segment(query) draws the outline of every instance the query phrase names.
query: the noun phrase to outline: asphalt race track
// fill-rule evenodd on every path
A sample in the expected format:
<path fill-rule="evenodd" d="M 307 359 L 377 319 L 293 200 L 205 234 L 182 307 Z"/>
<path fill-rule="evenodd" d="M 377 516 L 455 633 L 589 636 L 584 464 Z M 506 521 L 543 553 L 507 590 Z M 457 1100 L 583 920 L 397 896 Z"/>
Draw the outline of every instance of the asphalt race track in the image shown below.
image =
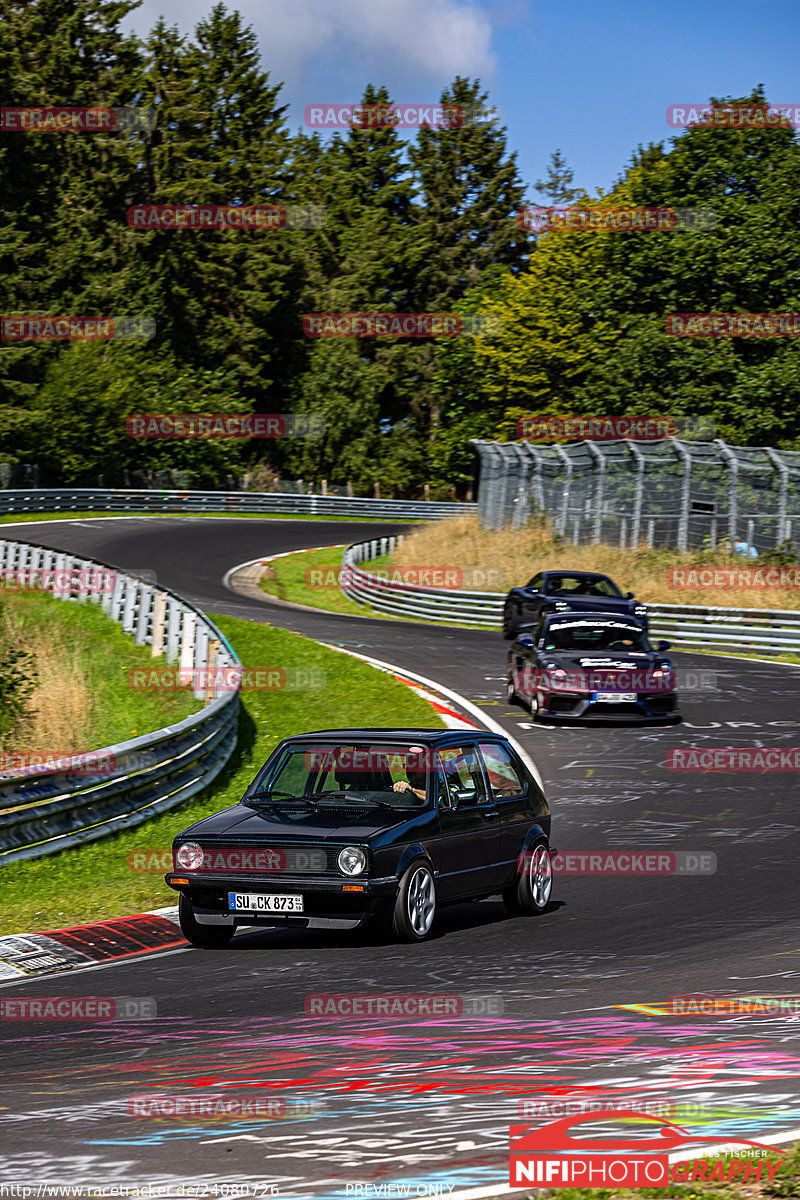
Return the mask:
<path fill-rule="evenodd" d="M 715 874 L 659 877 L 558 876 L 550 911 L 540 918 L 511 920 L 498 899 L 443 911 L 432 940 L 414 947 L 386 944 L 370 934 L 240 934 L 225 951 L 177 950 L 61 976 L 6 985 L 2 994 L 156 996 L 159 1018 L 126 1025 L 16 1023 L 6 1028 L 0 1101 L 0 1179 L 81 1184 L 241 1184 L 240 1194 L 322 1198 L 375 1195 L 355 1188 L 410 1185 L 412 1196 L 507 1181 L 508 1124 L 561 1116 L 565 1095 L 610 1106 L 663 1102 L 662 1113 L 696 1130 L 725 1142 L 800 1128 L 800 1048 L 795 1017 L 680 1017 L 640 1011 L 678 994 L 799 994 L 798 778 L 791 774 L 687 774 L 666 769 L 667 750 L 690 745 L 789 747 L 800 745 L 800 672 L 789 666 L 677 652 L 675 663 L 704 686 L 682 693 L 683 724 L 665 727 L 542 728 L 501 699 L 506 645 L 498 634 L 306 612 L 239 596 L 221 582 L 232 566 L 282 550 L 354 541 L 397 530 L 389 525 L 279 520 L 125 518 L 5 526 L 1 535 L 82 553 L 124 568 L 156 571 L 157 579 L 207 610 L 268 622 L 419 672 L 478 703 L 525 746 L 540 767 L 553 813 L 553 842 L 561 852 L 664 849 L 716 854 Z M 503 1017 L 326 1020 L 305 1015 L 303 999 L 312 993 L 476 993 L 503 999 Z M 208 1094 L 285 1100 L 275 1119 L 186 1120 L 132 1117 L 127 1101 L 142 1094 Z M 291 1111 L 303 1101 L 315 1107 L 313 1117 Z"/>

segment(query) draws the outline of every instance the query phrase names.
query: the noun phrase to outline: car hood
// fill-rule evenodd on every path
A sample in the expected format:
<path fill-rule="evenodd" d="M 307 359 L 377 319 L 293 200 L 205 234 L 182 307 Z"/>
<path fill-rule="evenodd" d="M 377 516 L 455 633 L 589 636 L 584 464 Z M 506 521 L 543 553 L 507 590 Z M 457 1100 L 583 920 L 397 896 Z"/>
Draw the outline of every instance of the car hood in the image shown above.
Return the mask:
<path fill-rule="evenodd" d="M 634 653 L 610 651 L 582 652 L 572 651 L 543 651 L 542 655 L 546 663 L 552 663 L 566 670 L 601 670 L 605 669 L 631 671 L 635 670 L 648 671 L 662 667 L 672 667 L 671 661 L 657 654 L 648 652 Z"/>
<path fill-rule="evenodd" d="M 179 835 L 180 840 L 196 839 L 203 843 L 235 841 L 268 845 L 279 839 L 294 843 L 347 840 L 352 841 L 363 841 L 373 835 L 406 823 L 421 813 L 421 809 L 403 809 L 392 812 L 380 808 L 344 809 L 327 807 L 314 811 L 310 809 L 291 813 L 252 808 L 241 803 L 197 822 Z"/>
<path fill-rule="evenodd" d="M 582 611 L 631 613 L 634 607 L 640 604 L 638 600 L 620 598 L 581 596 L 570 597 L 548 596 L 546 600 L 549 606 L 562 603 L 566 606 L 562 611 L 578 612 Z"/>

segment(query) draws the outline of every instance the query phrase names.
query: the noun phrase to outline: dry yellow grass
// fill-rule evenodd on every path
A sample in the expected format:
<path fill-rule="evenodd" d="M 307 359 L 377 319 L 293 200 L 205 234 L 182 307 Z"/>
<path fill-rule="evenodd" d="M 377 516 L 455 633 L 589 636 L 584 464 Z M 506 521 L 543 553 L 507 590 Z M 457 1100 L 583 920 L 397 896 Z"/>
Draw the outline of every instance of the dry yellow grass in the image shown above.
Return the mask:
<path fill-rule="evenodd" d="M 576 546 L 556 538 L 546 523 L 534 522 L 519 530 L 482 530 L 476 517 L 468 516 L 438 521 L 408 534 L 390 561 L 398 567 L 459 567 L 464 573 L 464 586 L 474 590 L 504 591 L 525 584 L 539 570 L 572 568 L 599 572 L 610 576 L 624 592 L 630 590 L 643 602 L 753 608 L 800 609 L 800 587 L 772 586 L 743 588 L 737 585 L 681 587 L 669 586 L 668 577 L 674 567 L 688 572 L 718 568 L 728 572 L 770 570 L 770 565 L 722 551 L 693 551 L 683 555 L 673 549 L 641 547 L 630 551 L 606 544 Z"/>
<path fill-rule="evenodd" d="M 45 747 L 55 758 L 80 752 L 86 748 L 86 731 L 92 708 L 92 697 L 85 670 L 82 666 L 80 648 L 75 641 L 75 631 L 37 625 L 31 618 L 31 614 L 9 605 L 0 610 L 0 639 L 32 655 L 35 663 L 37 682 L 27 703 L 28 716 L 19 721 L 14 731 L 14 754 L 41 753 Z"/>

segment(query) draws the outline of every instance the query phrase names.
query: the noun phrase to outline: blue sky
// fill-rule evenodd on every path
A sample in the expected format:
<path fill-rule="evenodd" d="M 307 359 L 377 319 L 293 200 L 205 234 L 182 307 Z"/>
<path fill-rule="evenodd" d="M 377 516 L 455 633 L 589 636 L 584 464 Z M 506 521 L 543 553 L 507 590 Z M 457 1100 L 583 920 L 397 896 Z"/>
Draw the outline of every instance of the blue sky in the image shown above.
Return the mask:
<path fill-rule="evenodd" d="M 709 96 L 745 95 L 761 82 L 770 101 L 800 105 L 800 72 L 796 69 L 800 35 L 799 0 L 552 0 L 238 0 L 228 0 L 228 7 L 237 8 L 258 34 L 264 65 L 274 81 L 284 81 L 283 99 L 290 104 L 290 127 L 301 125 L 306 104 L 356 102 L 366 83 L 385 84 L 396 102 L 432 103 L 456 74 L 480 77 L 502 115 L 510 150 L 516 150 L 529 201 L 540 200 L 532 185 L 543 176 L 551 152 L 558 146 L 575 172 L 575 183 L 589 191 L 608 190 L 638 145 L 676 136 L 666 123 L 667 105 L 707 100 Z M 160 14 L 186 32 L 211 8 L 211 0 L 147 0 L 126 24 L 143 34 Z"/>

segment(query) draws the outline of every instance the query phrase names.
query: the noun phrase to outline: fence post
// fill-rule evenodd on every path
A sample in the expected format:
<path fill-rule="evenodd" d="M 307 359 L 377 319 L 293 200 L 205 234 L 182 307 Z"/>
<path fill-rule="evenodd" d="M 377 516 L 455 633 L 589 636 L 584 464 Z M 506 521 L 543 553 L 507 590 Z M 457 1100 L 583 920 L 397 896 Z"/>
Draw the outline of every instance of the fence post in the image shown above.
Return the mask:
<path fill-rule="evenodd" d="M 738 461 L 735 454 L 722 439 L 715 439 L 715 443 L 719 448 L 730 469 L 728 532 L 732 549 L 737 536 L 736 531 L 738 516 Z"/>
<path fill-rule="evenodd" d="M 788 478 L 789 473 L 788 468 L 775 450 L 771 448 L 765 448 L 766 453 L 775 469 L 779 472 L 780 480 L 780 486 L 777 521 L 776 547 L 781 545 L 785 539 L 784 532 L 786 521 Z"/>
<path fill-rule="evenodd" d="M 571 459 L 560 444 L 556 444 L 553 448 L 566 468 L 566 479 L 563 492 L 561 512 L 556 525 L 556 532 L 565 537 L 567 530 L 570 496 L 573 468 L 573 464 Z"/>
<path fill-rule="evenodd" d="M 645 462 L 644 456 L 638 447 L 629 439 L 625 439 L 625 443 L 636 464 L 636 480 L 634 493 L 632 529 L 631 534 L 631 548 L 635 550 L 639 544 L 643 497 Z"/>
<path fill-rule="evenodd" d="M 691 480 L 692 458 L 687 449 L 674 436 L 669 439 L 676 453 L 683 463 L 683 479 L 681 495 L 681 508 L 678 527 L 677 548 L 680 552 L 685 552 L 688 548 L 688 526 Z"/>
<path fill-rule="evenodd" d="M 595 514 L 592 540 L 595 545 L 601 541 L 602 533 L 604 494 L 604 482 L 606 463 L 605 458 L 596 445 L 591 440 L 585 440 L 584 444 L 594 459 L 597 472 L 596 477 L 594 502 Z"/>

